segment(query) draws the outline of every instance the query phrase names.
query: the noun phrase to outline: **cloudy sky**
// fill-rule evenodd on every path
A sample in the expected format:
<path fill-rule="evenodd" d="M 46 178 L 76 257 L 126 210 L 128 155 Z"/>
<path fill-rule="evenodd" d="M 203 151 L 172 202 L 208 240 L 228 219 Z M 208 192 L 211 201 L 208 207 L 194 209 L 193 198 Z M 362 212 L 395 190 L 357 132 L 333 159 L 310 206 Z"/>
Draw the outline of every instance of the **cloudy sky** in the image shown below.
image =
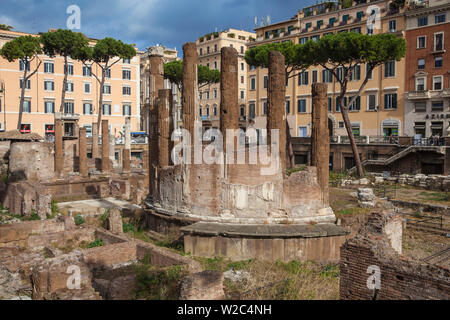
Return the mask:
<path fill-rule="evenodd" d="M 255 28 L 254 19 L 258 16 L 258 20 L 270 14 L 272 23 L 289 19 L 296 14 L 297 10 L 307 5 L 315 4 L 316 0 L 182 0 L 51 0 L 1 0 L 0 23 L 11 25 L 15 30 L 34 33 L 46 31 L 50 28 L 66 28 L 66 22 L 69 16 L 66 12 L 68 6 L 77 5 L 81 10 L 81 31 L 92 38 L 114 37 L 128 43 L 135 43 L 140 50 L 159 43 L 171 47 L 175 47 L 180 51 L 183 43 L 196 40 L 200 36 L 216 30 L 220 31 L 231 27 L 251 31 Z"/>

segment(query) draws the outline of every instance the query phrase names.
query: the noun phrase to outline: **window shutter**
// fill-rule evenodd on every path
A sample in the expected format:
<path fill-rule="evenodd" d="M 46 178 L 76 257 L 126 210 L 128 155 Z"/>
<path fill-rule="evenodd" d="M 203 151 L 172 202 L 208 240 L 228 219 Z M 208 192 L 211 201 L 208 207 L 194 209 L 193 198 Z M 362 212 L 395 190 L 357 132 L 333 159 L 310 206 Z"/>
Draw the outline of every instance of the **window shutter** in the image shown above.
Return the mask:
<path fill-rule="evenodd" d="M 305 71 L 305 75 L 304 73 L 305 79 L 305 85 L 308 85 L 308 80 L 309 76 L 307 75 L 309 75 L 308 71 Z"/>
<path fill-rule="evenodd" d="M 396 109 L 397 107 L 397 95 L 396 93 L 392 95 L 393 99 L 393 108 Z"/>
<path fill-rule="evenodd" d="M 386 93 L 384 96 L 384 108 L 386 109 L 388 106 L 388 96 Z"/>

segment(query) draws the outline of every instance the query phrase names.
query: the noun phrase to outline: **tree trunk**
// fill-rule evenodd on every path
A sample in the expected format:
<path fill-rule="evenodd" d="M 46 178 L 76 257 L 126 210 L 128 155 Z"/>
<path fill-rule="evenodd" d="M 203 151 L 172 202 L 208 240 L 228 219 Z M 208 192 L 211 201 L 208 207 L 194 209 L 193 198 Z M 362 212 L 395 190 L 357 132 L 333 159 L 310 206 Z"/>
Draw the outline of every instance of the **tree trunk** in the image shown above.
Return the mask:
<path fill-rule="evenodd" d="M 60 113 L 64 113 L 65 99 L 66 92 L 67 86 L 68 71 L 68 67 L 67 56 L 65 56 L 64 59 L 64 75 L 62 93 L 60 109 Z"/>
<path fill-rule="evenodd" d="M 24 69 L 22 86 L 21 91 L 20 101 L 19 112 L 17 130 L 19 130 L 20 132 L 22 122 L 23 112 L 24 100 L 26 84 L 27 84 L 27 74 L 28 64 L 29 62 L 28 61 L 24 63 Z"/>
<path fill-rule="evenodd" d="M 357 169 L 357 173 L 359 177 L 363 177 L 363 171 L 355 138 L 352 130 L 350 120 L 349 120 L 347 107 L 343 105 L 343 97 L 340 97 L 340 99 L 341 113 L 343 118 L 350 142 L 350 143 L 355 161 L 355 165 Z"/>
<path fill-rule="evenodd" d="M 103 97 L 103 88 L 105 81 L 106 69 L 102 68 L 102 76 L 100 84 L 99 102 L 98 111 L 98 118 L 97 122 L 98 132 L 100 132 L 101 121 L 102 117 Z"/>

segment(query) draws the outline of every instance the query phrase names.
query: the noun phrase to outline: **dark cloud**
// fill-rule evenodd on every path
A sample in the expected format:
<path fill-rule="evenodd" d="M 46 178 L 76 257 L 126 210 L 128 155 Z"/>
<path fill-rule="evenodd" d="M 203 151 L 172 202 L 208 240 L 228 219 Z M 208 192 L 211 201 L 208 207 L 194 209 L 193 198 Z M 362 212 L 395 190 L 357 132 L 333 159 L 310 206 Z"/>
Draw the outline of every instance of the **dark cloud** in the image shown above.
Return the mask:
<path fill-rule="evenodd" d="M 251 31 L 255 28 L 254 21 L 255 17 L 261 18 L 270 15 L 273 23 L 288 19 L 295 15 L 298 9 L 316 2 L 312 0 L 288 0 L 284 1 L 268 0 L 215 0 L 211 1 L 199 0 L 104 0 L 100 1 L 90 0 L 2 0 L 2 10 L 0 14 L 0 23 L 8 23 L 20 31 L 29 32 L 38 32 L 45 31 L 51 28 L 65 28 L 67 19 L 66 8 L 73 4 L 80 6 L 82 17 L 82 32 L 91 37 L 100 38 L 107 36 L 118 38 L 128 43 L 134 43 L 141 49 L 159 43 L 180 49 L 183 43 L 189 41 L 195 41 L 199 36 L 216 30 L 220 31 L 231 27 Z"/>

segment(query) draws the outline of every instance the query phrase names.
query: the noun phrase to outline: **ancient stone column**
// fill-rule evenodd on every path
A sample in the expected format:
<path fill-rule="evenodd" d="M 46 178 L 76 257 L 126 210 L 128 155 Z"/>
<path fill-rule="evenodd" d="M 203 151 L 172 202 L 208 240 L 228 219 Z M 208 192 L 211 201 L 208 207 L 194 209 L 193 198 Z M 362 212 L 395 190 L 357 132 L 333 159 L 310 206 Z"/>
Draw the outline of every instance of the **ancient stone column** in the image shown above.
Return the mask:
<path fill-rule="evenodd" d="M 108 173 L 110 169 L 109 157 L 109 153 L 110 145 L 109 147 L 110 142 L 109 131 L 108 120 L 102 120 L 102 159 L 101 164 L 102 164 L 101 168 L 103 173 Z"/>
<path fill-rule="evenodd" d="M 197 103 L 198 88 L 197 79 L 197 73 L 198 55 L 195 43 L 187 43 L 183 45 L 183 74 L 182 101 L 183 123 L 183 128 L 187 130 L 191 135 L 193 139 L 195 121 L 198 120 Z"/>
<path fill-rule="evenodd" d="M 272 129 L 277 130 L 279 138 L 279 150 L 271 150 L 271 152 L 278 152 L 279 156 L 280 166 L 284 173 L 286 166 L 286 110 L 285 106 L 286 96 L 286 80 L 285 57 L 278 51 L 269 51 L 268 68 L 268 98 L 267 121 L 267 142 L 269 147 L 271 146 L 272 138 Z"/>
<path fill-rule="evenodd" d="M 229 47 L 223 47 L 221 50 L 221 82 L 220 87 L 221 91 L 220 108 L 220 129 L 223 135 L 224 140 L 223 141 L 224 151 L 227 157 L 234 156 L 234 146 L 232 150 L 227 150 L 226 131 L 228 129 L 239 129 L 239 111 L 238 103 L 239 95 L 238 72 L 238 54 L 235 48 Z M 233 152 L 233 154 L 229 154 L 227 153 Z"/>
<path fill-rule="evenodd" d="M 61 176 L 63 169 L 63 121 L 59 119 L 55 121 L 55 172 L 58 177 Z"/>
<path fill-rule="evenodd" d="M 164 52 L 162 47 L 153 47 L 149 49 L 149 102 L 148 119 L 149 151 L 148 157 L 149 164 L 148 168 L 149 176 L 149 193 L 151 198 L 154 194 L 156 189 L 156 168 L 158 165 L 158 128 L 157 111 L 159 90 L 164 89 L 164 79 L 163 56 Z"/>
<path fill-rule="evenodd" d="M 92 123 L 92 157 L 94 160 L 94 164 L 95 162 L 95 160 L 99 158 L 99 135 L 97 123 Z"/>
<path fill-rule="evenodd" d="M 171 115 L 172 93 L 170 89 L 159 90 L 158 122 L 158 146 L 159 153 L 158 162 L 160 167 L 164 167 L 169 166 L 170 162 L 171 143 Z"/>
<path fill-rule="evenodd" d="M 81 127 L 80 129 L 79 127 L 79 171 L 81 176 L 83 177 L 87 177 L 88 175 L 87 155 L 86 136 L 86 129 L 85 127 Z"/>
<path fill-rule="evenodd" d="M 124 137 L 124 149 L 122 155 L 122 171 L 125 172 L 130 172 L 130 166 L 131 140 L 131 136 L 130 119 L 128 116 L 125 120 Z"/>
<path fill-rule="evenodd" d="M 330 145 L 330 141 L 328 123 L 328 112 L 327 89 L 327 85 L 323 83 L 314 83 L 312 86 L 312 121 L 311 150 L 311 165 L 317 167 L 317 172 L 318 180 L 322 193 L 324 206 L 329 204 L 329 167 Z"/>

